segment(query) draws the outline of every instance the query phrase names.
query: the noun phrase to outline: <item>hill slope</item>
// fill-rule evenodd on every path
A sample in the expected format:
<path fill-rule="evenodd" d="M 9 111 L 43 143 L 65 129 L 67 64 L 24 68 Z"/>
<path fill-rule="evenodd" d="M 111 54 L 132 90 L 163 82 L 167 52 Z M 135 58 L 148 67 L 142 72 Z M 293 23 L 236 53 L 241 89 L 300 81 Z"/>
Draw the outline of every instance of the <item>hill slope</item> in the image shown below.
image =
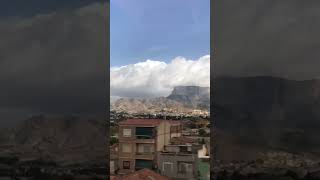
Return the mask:
<path fill-rule="evenodd" d="M 111 103 L 111 109 L 115 110 L 131 112 L 136 113 L 152 113 L 159 112 L 165 109 L 175 112 L 190 112 L 194 109 L 198 109 L 207 110 L 209 109 L 210 98 L 209 87 L 187 86 L 179 86 L 174 88 L 171 94 L 167 97 L 147 98 L 149 99 L 139 98 L 121 98 Z"/>

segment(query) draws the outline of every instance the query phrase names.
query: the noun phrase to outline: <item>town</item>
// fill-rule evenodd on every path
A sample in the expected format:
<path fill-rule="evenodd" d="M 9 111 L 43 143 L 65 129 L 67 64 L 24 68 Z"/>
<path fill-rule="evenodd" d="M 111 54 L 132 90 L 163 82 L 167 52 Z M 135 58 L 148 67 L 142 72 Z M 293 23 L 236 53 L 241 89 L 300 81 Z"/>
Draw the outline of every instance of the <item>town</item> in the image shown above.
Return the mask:
<path fill-rule="evenodd" d="M 143 114 L 132 114 L 121 112 L 111 111 L 110 128 L 110 178 L 115 180 L 122 179 L 129 179 L 135 176 L 143 177 L 148 176 L 152 179 L 164 179 L 181 180 L 185 179 L 192 180 L 205 180 L 210 179 L 210 116 L 209 114 L 190 115 L 165 113 L 153 114 L 141 113 Z"/>

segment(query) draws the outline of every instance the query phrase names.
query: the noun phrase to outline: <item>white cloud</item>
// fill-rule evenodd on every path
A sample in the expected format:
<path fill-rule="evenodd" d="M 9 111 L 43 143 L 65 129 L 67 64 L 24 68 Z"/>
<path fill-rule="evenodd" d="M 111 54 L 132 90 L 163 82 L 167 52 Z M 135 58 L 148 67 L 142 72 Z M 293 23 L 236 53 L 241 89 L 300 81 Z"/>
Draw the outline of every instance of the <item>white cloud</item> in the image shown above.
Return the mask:
<path fill-rule="evenodd" d="M 185 85 L 193 85 L 209 87 L 210 85 L 210 55 L 200 57 L 198 60 L 189 60 L 183 57 L 175 57 L 170 63 L 154 60 L 146 60 L 146 61 L 119 67 L 111 67 L 110 74 L 110 78 L 111 96 L 134 97 L 149 97 L 166 96 L 170 94 L 174 86 Z"/>

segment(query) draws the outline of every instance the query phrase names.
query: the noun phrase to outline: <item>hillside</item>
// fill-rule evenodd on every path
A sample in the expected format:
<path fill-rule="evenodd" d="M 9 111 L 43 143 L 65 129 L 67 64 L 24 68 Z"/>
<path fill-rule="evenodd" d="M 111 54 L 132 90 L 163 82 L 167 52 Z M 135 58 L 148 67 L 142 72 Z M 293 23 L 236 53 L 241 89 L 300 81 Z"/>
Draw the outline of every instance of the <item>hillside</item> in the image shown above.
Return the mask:
<path fill-rule="evenodd" d="M 168 99 L 176 101 L 191 107 L 196 108 L 209 109 L 210 105 L 210 89 L 209 87 L 189 86 L 178 86 L 174 88 L 171 94 L 167 97 Z"/>
<path fill-rule="evenodd" d="M 160 112 L 164 110 L 169 111 L 180 113 L 187 112 L 191 112 L 195 109 L 201 109 L 207 111 L 209 108 L 210 97 L 209 88 L 205 87 L 191 86 L 179 86 L 174 88 L 172 92 L 168 97 L 146 98 L 121 98 L 116 100 L 111 103 L 111 109 L 114 110 L 130 112 L 135 113 L 153 113 Z"/>

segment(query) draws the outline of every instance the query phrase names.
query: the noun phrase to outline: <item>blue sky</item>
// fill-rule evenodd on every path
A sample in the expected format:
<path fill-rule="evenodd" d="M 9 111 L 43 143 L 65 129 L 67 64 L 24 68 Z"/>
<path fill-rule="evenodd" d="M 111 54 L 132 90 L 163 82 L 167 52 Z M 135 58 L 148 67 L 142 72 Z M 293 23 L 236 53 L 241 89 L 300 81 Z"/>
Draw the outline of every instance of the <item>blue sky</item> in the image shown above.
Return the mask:
<path fill-rule="evenodd" d="M 201 56 L 210 54 L 210 0 L 115 0 L 111 0 L 110 25 L 111 66 L 120 66 L 144 61 L 148 59 L 157 60 L 161 60 L 167 62 L 171 61 L 175 56 L 182 56 L 191 59 L 197 59 Z"/>

